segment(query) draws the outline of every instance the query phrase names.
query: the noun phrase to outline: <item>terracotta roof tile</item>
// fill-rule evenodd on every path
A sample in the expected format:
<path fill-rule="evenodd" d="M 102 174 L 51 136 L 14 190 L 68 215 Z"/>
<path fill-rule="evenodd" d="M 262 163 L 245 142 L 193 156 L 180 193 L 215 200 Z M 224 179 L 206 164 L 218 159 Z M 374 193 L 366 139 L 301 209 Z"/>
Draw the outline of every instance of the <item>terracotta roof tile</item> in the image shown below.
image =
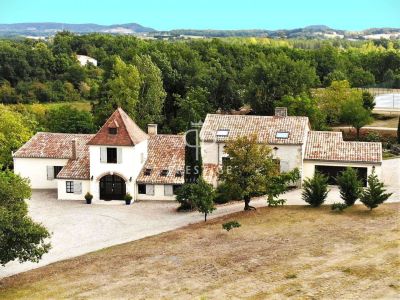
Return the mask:
<path fill-rule="evenodd" d="M 76 139 L 76 159 L 70 159 L 67 163 L 62 169 L 57 176 L 57 178 L 62 179 L 76 179 L 89 180 L 90 174 L 90 168 L 89 147 L 88 142 L 94 135 L 83 135 Z"/>
<path fill-rule="evenodd" d="M 93 137 L 95 135 L 81 134 L 59 133 L 38 132 L 26 143 L 14 153 L 13 157 L 28 158 L 49 158 L 68 159 L 72 157 L 72 141 L 82 139 L 87 140 Z"/>
<path fill-rule="evenodd" d="M 304 160 L 319 160 L 334 161 L 355 162 L 376 163 L 380 163 L 382 160 L 382 147 L 381 143 L 371 142 L 363 142 L 343 141 L 342 132 L 337 132 L 310 131 L 308 135 Z"/>
<path fill-rule="evenodd" d="M 89 140 L 89 145 L 102 145 L 125 146 L 133 146 L 149 138 L 149 136 L 143 131 L 139 127 L 121 108 L 118 108 L 110 117 L 96 134 L 90 142 Z M 108 128 L 117 128 L 117 134 L 109 134 Z"/>
<path fill-rule="evenodd" d="M 150 136 L 148 147 L 148 157 L 146 162 L 137 179 L 137 183 L 158 184 L 184 184 L 185 156 L 185 145 L 184 136 L 178 135 L 156 135 L 154 136 Z M 164 170 L 168 170 L 167 176 L 162 176 L 161 173 Z M 146 175 L 146 169 L 151 170 L 149 175 Z M 181 171 L 181 176 L 176 176 L 177 171 Z"/>
<path fill-rule="evenodd" d="M 306 132 L 309 122 L 307 117 L 299 117 L 289 116 L 285 117 L 271 116 L 228 115 L 208 114 L 201 129 L 200 137 L 202 141 L 213 141 L 224 142 L 230 139 L 249 135 L 255 133 L 258 135 L 258 142 L 272 144 L 305 144 Z M 277 132 L 288 133 L 288 138 L 277 138 Z M 228 134 L 225 136 L 217 136 L 217 131 L 227 130 Z"/>

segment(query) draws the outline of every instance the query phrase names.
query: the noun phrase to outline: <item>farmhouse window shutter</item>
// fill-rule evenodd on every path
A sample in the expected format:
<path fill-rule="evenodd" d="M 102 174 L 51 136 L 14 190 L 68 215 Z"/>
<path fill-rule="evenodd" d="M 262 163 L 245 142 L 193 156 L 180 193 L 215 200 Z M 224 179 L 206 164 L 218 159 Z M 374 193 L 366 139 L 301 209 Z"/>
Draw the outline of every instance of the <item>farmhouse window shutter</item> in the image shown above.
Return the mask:
<path fill-rule="evenodd" d="M 173 186 L 171 185 L 164 185 L 164 195 L 167 196 L 173 196 Z"/>
<path fill-rule="evenodd" d="M 117 148 L 117 163 L 122 163 L 122 148 Z"/>
<path fill-rule="evenodd" d="M 49 180 L 53 180 L 54 178 L 54 167 L 52 166 L 47 166 L 47 179 Z"/>
<path fill-rule="evenodd" d="M 154 195 L 154 185 L 146 185 L 146 195 Z"/>
<path fill-rule="evenodd" d="M 107 148 L 105 147 L 100 147 L 100 162 L 102 163 L 106 163 L 107 161 Z"/>
<path fill-rule="evenodd" d="M 74 181 L 74 194 L 81 194 L 82 192 L 82 182 L 78 181 Z"/>

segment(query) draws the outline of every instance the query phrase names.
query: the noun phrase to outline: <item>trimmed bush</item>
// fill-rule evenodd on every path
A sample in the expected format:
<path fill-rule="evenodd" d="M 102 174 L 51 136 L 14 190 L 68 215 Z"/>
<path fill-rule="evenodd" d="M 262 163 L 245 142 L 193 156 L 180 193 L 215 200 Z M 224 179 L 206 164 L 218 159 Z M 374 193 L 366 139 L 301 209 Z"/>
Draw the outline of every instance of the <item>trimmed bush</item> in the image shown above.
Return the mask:
<path fill-rule="evenodd" d="M 362 182 L 358 178 L 358 173 L 354 168 L 348 167 L 345 171 L 341 172 L 336 178 L 340 192 L 340 196 L 345 202 L 347 206 L 352 206 L 359 197 L 362 189 Z"/>
<path fill-rule="evenodd" d="M 389 198 L 392 194 L 393 193 L 385 193 L 386 191 L 384 188 L 384 183 L 380 182 L 376 174 L 373 172 L 372 174 L 368 176 L 368 187 L 363 190 L 360 196 L 360 201 L 371 210 L 377 207 Z"/>
<path fill-rule="evenodd" d="M 333 203 L 331 206 L 331 210 L 338 212 L 341 212 L 349 206 L 345 203 Z"/>
<path fill-rule="evenodd" d="M 237 200 L 242 201 L 242 199 L 240 193 L 240 189 L 237 187 L 229 185 L 225 183 L 222 183 L 217 187 L 216 192 L 216 196 L 214 200 L 216 202 L 214 203 L 223 204 L 233 200 Z"/>
<path fill-rule="evenodd" d="M 222 228 L 226 230 L 227 231 L 229 231 L 234 228 L 238 228 L 242 226 L 241 225 L 239 222 L 235 221 L 232 221 L 222 224 Z"/>
<path fill-rule="evenodd" d="M 328 178 L 320 173 L 316 172 L 312 179 L 308 179 L 310 178 L 304 180 L 303 185 L 302 199 L 309 204 L 314 207 L 319 207 L 325 201 L 329 191 L 328 188 Z"/>

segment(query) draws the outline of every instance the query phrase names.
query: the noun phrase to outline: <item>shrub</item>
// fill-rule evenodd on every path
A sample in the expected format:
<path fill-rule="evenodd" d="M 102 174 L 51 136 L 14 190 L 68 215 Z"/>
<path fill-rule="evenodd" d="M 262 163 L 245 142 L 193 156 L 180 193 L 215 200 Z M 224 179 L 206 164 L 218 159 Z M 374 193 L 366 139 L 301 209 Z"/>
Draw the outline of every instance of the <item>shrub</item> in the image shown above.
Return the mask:
<path fill-rule="evenodd" d="M 192 196 L 194 192 L 195 187 L 195 183 L 186 183 L 183 185 L 177 190 L 176 195 L 176 199 L 180 204 L 180 208 L 179 206 L 178 210 L 192 210 L 196 208 L 196 206 L 192 198 Z"/>
<path fill-rule="evenodd" d="M 241 202 L 241 197 L 239 188 L 235 186 L 229 185 L 225 183 L 222 183 L 217 187 L 216 192 L 216 196 L 214 200 L 216 202 L 214 203 L 223 204 L 233 200 L 240 200 Z"/>
<path fill-rule="evenodd" d="M 287 202 L 286 201 L 285 199 L 268 199 L 267 202 L 268 202 L 268 206 L 277 207 L 275 206 L 283 205 Z"/>
<path fill-rule="evenodd" d="M 362 184 L 358 177 L 357 171 L 354 168 L 348 167 L 345 171 L 341 172 L 336 178 L 339 188 L 341 197 L 345 202 L 347 206 L 352 206 L 359 197 L 360 195 Z"/>
<path fill-rule="evenodd" d="M 377 207 L 382 203 L 388 199 L 392 194 L 393 193 L 385 193 L 384 184 L 380 182 L 376 174 L 373 172 L 372 174 L 368 176 L 368 187 L 364 189 L 361 193 L 360 197 L 360 201 L 371 210 Z"/>
<path fill-rule="evenodd" d="M 331 210 L 338 212 L 341 212 L 349 206 L 345 203 L 333 203 L 331 206 Z"/>
<path fill-rule="evenodd" d="M 309 204 L 314 207 L 319 207 L 325 201 L 329 191 L 327 187 L 328 185 L 328 178 L 320 173 L 316 172 L 313 178 L 309 179 L 309 178 L 304 180 L 303 186 L 302 199 Z"/>
<path fill-rule="evenodd" d="M 226 230 L 227 231 L 229 231 L 234 228 L 238 228 L 242 226 L 241 225 L 239 222 L 235 221 L 231 221 L 227 222 L 223 224 L 222 223 L 222 228 Z"/>

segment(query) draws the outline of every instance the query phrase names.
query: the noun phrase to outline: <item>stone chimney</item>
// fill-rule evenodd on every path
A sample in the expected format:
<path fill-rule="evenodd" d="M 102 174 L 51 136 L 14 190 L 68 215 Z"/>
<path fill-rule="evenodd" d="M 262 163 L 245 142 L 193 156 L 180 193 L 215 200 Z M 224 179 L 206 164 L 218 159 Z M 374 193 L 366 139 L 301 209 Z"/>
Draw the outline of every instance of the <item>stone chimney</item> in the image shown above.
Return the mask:
<path fill-rule="evenodd" d="M 276 107 L 275 110 L 275 116 L 282 117 L 287 117 L 287 107 Z"/>
<path fill-rule="evenodd" d="M 157 135 L 157 124 L 148 124 L 148 135 L 152 136 Z"/>
<path fill-rule="evenodd" d="M 72 140 L 71 143 L 72 155 L 71 159 L 75 160 L 77 158 L 76 151 L 76 140 Z"/>

